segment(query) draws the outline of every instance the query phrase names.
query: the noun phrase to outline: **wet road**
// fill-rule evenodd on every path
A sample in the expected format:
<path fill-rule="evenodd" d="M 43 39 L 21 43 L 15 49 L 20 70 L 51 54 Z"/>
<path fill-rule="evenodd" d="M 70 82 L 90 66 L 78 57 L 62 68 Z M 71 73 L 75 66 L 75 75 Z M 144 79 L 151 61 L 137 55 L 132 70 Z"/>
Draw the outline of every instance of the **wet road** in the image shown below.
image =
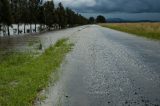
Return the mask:
<path fill-rule="evenodd" d="M 75 42 L 75 46 L 72 52 L 67 56 L 65 61 L 62 66 L 62 76 L 59 82 L 52 88 L 48 92 L 48 99 L 41 105 L 48 106 L 58 105 L 60 104 L 63 106 L 160 106 L 160 41 L 154 41 L 130 35 L 128 34 L 94 25 L 86 28 L 74 34 L 74 36 L 70 39 Z"/>

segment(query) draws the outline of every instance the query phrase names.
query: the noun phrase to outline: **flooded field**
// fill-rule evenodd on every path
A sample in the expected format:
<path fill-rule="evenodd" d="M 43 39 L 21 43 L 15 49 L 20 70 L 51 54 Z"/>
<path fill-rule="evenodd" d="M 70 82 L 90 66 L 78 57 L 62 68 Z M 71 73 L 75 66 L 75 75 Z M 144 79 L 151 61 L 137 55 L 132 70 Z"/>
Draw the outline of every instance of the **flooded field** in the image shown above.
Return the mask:
<path fill-rule="evenodd" d="M 80 30 L 84 28 L 84 26 L 80 27 L 72 28 L 70 28 L 58 31 L 44 32 L 46 33 L 36 34 L 20 36 L 12 36 L 8 38 L 9 37 L 0 37 L 0 54 L 3 54 L 7 52 L 16 51 L 31 51 L 35 48 L 38 48 L 39 45 L 42 45 L 42 50 L 46 49 L 47 48 L 52 44 L 53 44 L 59 39 L 66 37 L 68 37 Z"/>
<path fill-rule="evenodd" d="M 21 36 L 17 37 L 5 38 L 0 38 L 0 54 L 3 54 L 5 52 L 16 51 L 14 50 L 18 51 L 22 51 L 27 50 L 31 47 L 29 45 L 34 42 L 37 42 L 39 40 L 39 36 L 35 35 L 33 36 Z"/>
<path fill-rule="evenodd" d="M 24 32 L 24 26 L 23 24 L 19 25 L 19 36 L 18 33 L 18 29 L 17 31 L 18 27 L 17 29 L 18 26 L 14 24 L 15 25 L 13 25 L 9 28 L 10 30 L 10 37 L 7 36 L 9 35 L 4 35 L 8 33 L 6 32 L 4 32 L 0 31 L 0 54 L 4 54 L 5 52 L 16 51 L 20 51 L 29 50 L 32 48 L 30 47 L 34 45 L 33 44 L 40 42 L 39 35 L 43 35 L 41 34 L 39 34 L 39 25 L 36 25 L 36 33 L 35 30 L 35 25 L 33 25 L 31 26 L 32 28 L 32 34 L 29 34 L 31 30 L 30 31 L 30 25 L 25 25 L 25 35 Z"/>

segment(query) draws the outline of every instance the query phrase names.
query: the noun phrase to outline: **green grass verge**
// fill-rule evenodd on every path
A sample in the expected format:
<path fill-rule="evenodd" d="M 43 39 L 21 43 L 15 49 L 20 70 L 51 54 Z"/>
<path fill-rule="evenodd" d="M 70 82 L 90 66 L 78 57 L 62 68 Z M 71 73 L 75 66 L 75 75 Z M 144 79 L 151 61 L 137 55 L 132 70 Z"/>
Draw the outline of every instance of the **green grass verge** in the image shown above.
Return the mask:
<path fill-rule="evenodd" d="M 5 55 L 4 56 L 0 58 L 1 63 L 0 64 L 0 106 L 32 106 L 35 99 L 40 91 L 46 87 L 47 87 L 51 78 L 52 73 L 56 72 L 57 68 L 59 68 L 65 56 L 71 49 L 73 45 L 73 44 L 68 43 L 67 39 L 63 39 L 58 41 L 55 45 L 47 49 L 44 53 L 37 57 L 29 53 L 12 53 Z"/>
<path fill-rule="evenodd" d="M 135 34 L 139 36 L 143 36 L 144 37 L 153 39 L 160 40 L 160 23 L 114 23 L 112 24 L 100 24 L 101 26 L 106 27 L 117 30 L 129 33 Z"/>

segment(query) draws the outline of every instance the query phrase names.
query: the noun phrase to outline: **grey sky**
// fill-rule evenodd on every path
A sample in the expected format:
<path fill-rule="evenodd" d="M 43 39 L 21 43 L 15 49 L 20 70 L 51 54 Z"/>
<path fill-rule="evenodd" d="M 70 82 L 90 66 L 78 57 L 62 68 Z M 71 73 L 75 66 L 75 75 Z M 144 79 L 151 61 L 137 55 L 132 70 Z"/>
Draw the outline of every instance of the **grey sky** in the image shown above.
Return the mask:
<path fill-rule="evenodd" d="M 160 0 L 54 0 L 55 2 L 56 3 L 61 2 L 66 6 L 71 8 L 78 12 L 83 13 L 84 13 L 85 16 L 88 16 L 89 14 L 93 15 L 98 14 L 103 14 L 106 16 L 114 18 L 127 18 L 131 19 L 133 15 L 133 17 L 139 19 L 147 19 L 160 20 Z"/>

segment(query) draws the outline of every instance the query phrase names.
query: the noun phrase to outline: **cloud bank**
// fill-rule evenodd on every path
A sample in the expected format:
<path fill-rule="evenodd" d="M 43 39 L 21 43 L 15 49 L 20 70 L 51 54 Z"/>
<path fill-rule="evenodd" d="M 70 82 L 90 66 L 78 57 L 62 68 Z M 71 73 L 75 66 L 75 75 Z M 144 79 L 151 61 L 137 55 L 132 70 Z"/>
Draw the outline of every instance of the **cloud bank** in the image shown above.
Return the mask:
<path fill-rule="evenodd" d="M 150 13 L 154 12 L 156 13 L 160 13 L 160 0 L 54 0 L 55 3 L 61 2 L 66 6 L 71 8 L 77 11 L 77 12 L 96 13 L 94 12 L 109 13 L 116 12 L 133 13 Z"/>

